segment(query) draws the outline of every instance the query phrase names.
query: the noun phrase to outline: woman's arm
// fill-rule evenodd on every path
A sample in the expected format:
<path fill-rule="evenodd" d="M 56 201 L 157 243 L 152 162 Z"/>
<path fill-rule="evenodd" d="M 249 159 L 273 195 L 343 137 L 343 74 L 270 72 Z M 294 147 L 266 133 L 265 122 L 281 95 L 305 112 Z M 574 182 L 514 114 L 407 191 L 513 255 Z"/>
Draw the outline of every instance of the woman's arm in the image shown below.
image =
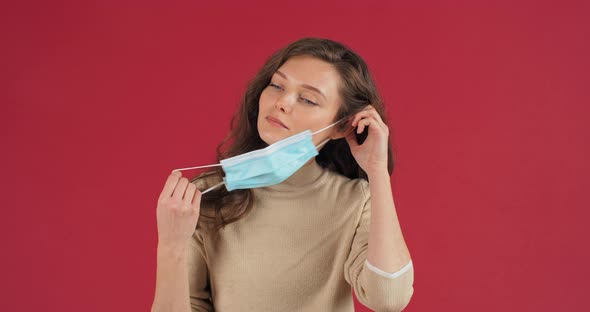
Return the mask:
<path fill-rule="evenodd" d="M 377 183 L 378 178 L 374 178 L 369 183 L 363 179 L 358 179 L 363 196 L 360 218 L 356 227 L 350 251 L 344 265 L 344 278 L 354 289 L 357 299 L 364 305 L 375 311 L 402 311 L 409 303 L 414 292 L 413 284 L 414 276 L 413 266 L 411 260 L 402 268 L 393 272 L 393 270 L 386 272 L 368 261 L 369 238 L 371 230 L 375 235 L 375 224 L 372 214 L 372 200 L 370 184 Z M 380 251 L 385 254 L 396 253 L 396 251 Z M 381 245 L 373 244 L 371 248 L 376 248 Z M 391 224 L 386 222 L 386 227 L 391 227 Z"/>
<path fill-rule="evenodd" d="M 188 266 L 187 263 L 188 258 L 187 251 L 188 247 L 182 248 L 158 245 L 157 254 L 157 267 L 155 296 L 151 311 L 154 312 L 191 312 L 189 296 Z"/>
<path fill-rule="evenodd" d="M 371 212 L 368 243 L 368 252 L 367 261 L 374 266 L 386 272 L 397 272 L 409 263 L 411 259 L 409 251 L 404 240 L 395 209 L 391 187 L 390 177 L 386 169 L 381 171 L 367 172 L 371 197 Z"/>

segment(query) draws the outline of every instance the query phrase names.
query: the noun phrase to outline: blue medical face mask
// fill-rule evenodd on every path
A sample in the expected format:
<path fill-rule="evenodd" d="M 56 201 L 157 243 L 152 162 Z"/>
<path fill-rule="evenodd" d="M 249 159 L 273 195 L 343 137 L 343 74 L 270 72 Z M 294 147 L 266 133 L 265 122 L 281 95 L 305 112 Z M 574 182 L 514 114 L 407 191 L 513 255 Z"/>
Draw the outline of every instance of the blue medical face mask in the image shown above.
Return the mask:
<path fill-rule="evenodd" d="M 347 118 L 344 118 L 328 126 L 313 133 L 309 129 L 276 142 L 264 148 L 221 160 L 219 164 L 201 166 L 177 169 L 172 170 L 177 171 L 216 166 L 222 166 L 225 175 L 222 182 L 209 188 L 201 193 L 204 194 L 224 184 L 229 192 L 236 189 L 248 189 L 274 185 L 280 183 L 289 177 L 299 169 L 312 158 L 319 154 L 317 149 L 330 140 L 329 138 L 315 146 L 312 140 L 312 136 L 329 128 Z"/>

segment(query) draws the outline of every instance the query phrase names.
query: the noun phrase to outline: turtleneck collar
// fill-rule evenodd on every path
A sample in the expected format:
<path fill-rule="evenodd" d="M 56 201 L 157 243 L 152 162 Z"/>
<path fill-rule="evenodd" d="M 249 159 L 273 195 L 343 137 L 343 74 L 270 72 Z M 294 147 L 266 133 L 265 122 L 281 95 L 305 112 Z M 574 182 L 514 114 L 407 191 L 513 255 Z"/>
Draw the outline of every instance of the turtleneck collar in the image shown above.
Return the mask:
<path fill-rule="evenodd" d="M 311 162 L 303 166 L 297 171 L 289 177 L 280 183 L 274 185 L 258 188 L 257 190 L 272 192 L 286 192 L 302 190 L 312 186 L 319 182 L 324 175 L 325 177 L 325 169 L 318 164 L 314 157 Z"/>

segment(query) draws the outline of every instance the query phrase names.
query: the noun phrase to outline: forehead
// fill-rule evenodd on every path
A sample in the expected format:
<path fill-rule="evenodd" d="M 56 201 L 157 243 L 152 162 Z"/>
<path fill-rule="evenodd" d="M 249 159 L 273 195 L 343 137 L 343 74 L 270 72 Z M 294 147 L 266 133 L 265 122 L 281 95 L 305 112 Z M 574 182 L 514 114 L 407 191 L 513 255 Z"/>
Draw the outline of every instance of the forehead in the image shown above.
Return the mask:
<path fill-rule="evenodd" d="M 304 84 L 308 84 L 321 90 L 328 98 L 333 100 L 336 94 L 339 81 L 339 76 L 335 68 L 331 64 L 314 57 L 308 56 L 296 56 L 288 59 L 278 70 L 285 74 L 290 82 L 297 85 Z"/>

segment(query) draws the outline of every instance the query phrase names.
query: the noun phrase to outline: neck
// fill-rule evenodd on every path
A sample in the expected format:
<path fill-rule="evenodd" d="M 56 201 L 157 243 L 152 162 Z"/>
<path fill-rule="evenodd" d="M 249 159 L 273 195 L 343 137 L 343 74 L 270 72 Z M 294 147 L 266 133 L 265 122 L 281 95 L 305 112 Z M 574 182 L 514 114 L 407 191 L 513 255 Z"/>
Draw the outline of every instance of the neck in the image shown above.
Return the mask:
<path fill-rule="evenodd" d="M 319 181 L 323 174 L 325 169 L 320 166 L 316 161 L 314 157 L 305 164 L 297 171 L 289 177 L 280 183 L 274 185 L 258 188 L 264 191 L 277 191 L 281 192 L 302 190 Z"/>

